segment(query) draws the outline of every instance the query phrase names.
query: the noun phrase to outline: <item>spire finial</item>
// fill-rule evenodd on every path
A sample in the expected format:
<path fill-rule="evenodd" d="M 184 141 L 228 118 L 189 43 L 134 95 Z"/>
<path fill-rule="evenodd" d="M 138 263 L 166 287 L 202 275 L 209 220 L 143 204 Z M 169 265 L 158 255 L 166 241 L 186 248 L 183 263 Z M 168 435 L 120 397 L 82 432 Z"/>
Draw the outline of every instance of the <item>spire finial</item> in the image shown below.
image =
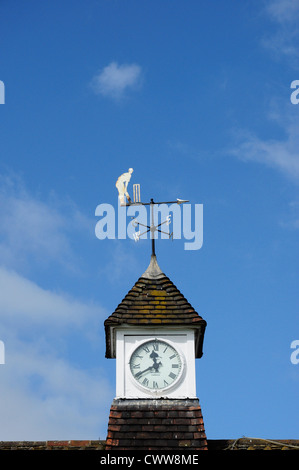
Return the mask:
<path fill-rule="evenodd" d="M 150 263 L 148 267 L 144 273 L 141 277 L 143 277 L 149 279 L 158 279 L 165 276 L 164 275 L 164 274 L 160 268 L 157 261 L 156 255 L 153 255 L 152 253 Z"/>

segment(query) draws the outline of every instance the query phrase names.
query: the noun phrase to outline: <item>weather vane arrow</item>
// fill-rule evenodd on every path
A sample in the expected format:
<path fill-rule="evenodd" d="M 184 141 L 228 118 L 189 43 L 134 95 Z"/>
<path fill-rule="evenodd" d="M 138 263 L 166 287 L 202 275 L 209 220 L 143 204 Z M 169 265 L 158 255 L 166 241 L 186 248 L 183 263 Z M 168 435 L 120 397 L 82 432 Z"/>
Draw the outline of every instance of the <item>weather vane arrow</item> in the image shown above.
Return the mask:
<path fill-rule="evenodd" d="M 154 224 L 154 205 L 165 204 L 182 204 L 190 201 L 177 198 L 175 201 L 168 201 L 156 202 L 152 199 L 148 202 L 141 202 L 140 195 L 140 184 L 133 184 L 133 202 L 131 199 L 128 192 L 128 184 L 131 178 L 133 172 L 133 168 L 129 168 L 127 172 L 123 173 L 116 181 L 116 187 L 118 191 L 120 204 L 121 206 L 144 205 L 144 206 L 149 205 L 151 208 L 151 222 L 150 226 L 143 224 L 139 222 L 133 217 L 132 224 L 134 227 L 141 226 L 147 229 L 141 233 L 140 231 L 134 233 L 134 238 L 136 242 L 139 241 L 140 237 L 146 233 L 150 232 L 150 236 L 152 241 L 152 255 L 156 256 L 155 255 L 155 232 L 163 233 L 167 235 L 173 239 L 173 232 L 169 233 L 164 231 L 158 228 L 165 224 L 170 225 L 171 221 L 171 217 L 169 214 L 166 219 L 166 220 L 157 225 Z"/>

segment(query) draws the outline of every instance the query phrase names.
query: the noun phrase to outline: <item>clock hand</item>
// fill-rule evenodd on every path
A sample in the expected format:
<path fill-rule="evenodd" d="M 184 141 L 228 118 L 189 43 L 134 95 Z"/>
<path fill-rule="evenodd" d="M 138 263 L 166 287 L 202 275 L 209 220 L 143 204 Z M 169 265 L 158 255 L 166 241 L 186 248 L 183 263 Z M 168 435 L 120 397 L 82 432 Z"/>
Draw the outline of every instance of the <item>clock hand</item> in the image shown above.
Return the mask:
<path fill-rule="evenodd" d="M 151 366 L 146 369 L 142 371 L 137 372 L 134 377 L 137 378 L 138 378 L 144 373 L 152 369 L 153 367 L 154 369 L 154 365 L 152 366 Z"/>
<path fill-rule="evenodd" d="M 159 367 L 163 364 L 160 362 L 158 363 L 156 358 L 159 357 L 157 353 L 153 350 L 150 356 L 153 360 L 153 365 L 142 371 L 137 372 L 134 377 L 137 378 L 139 378 L 143 373 L 147 372 L 152 369 L 154 368 L 156 373 L 157 372 L 158 372 Z"/>

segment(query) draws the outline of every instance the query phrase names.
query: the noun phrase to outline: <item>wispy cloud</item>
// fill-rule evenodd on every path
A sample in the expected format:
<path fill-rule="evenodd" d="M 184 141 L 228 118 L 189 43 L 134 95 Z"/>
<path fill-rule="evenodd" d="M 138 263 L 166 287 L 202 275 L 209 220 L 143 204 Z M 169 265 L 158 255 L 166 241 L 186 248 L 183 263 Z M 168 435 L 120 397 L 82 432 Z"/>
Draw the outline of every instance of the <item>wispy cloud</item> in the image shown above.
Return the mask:
<path fill-rule="evenodd" d="M 34 440 L 86 438 L 97 438 L 105 432 L 106 412 L 113 392 L 107 376 L 98 366 L 94 368 L 82 367 L 80 355 L 99 353 L 99 323 L 108 315 L 101 306 L 78 300 L 66 294 L 51 292 L 11 270 L 1 267 L 0 272 L 1 295 L 0 300 L 0 327 L 1 339 L 5 345 L 5 363 L 0 370 L 0 413 L 1 419 L 0 440 Z"/>
<path fill-rule="evenodd" d="M 264 138 L 260 132 L 260 136 L 250 130 L 237 129 L 234 133 L 235 144 L 229 153 L 244 161 L 255 161 L 277 170 L 294 182 L 299 183 L 299 118 L 297 106 L 290 104 L 289 99 L 292 89 L 284 102 L 278 97 L 269 99 L 269 112 L 267 118 L 275 122 L 275 127 L 279 126 L 284 137 L 274 138 Z M 266 37 L 262 37 L 262 45 L 265 47 L 279 59 L 287 59 L 291 69 L 299 67 L 299 58 L 298 54 L 299 38 L 299 0 L 265 0 L 263 13 L 271 20 L 276 28 Z"/>
<path fill-rule="evenodd" d="M 298 46 L 299 38 L 299 0 L 271 0 L 266 2 L 264 11 L 266 15 L 276 26 L 276 31 L 264 36 L 262 40 L 263 46 L 271 52 L 273 56 L 279 59 L 284 58 L 288 60 L 290 66 L 297 69 L 299 68 Z"/>
<path fill-rule="evenodd" d="M 85 230 L 86 234 L 91 233 L 93 226 L 81 212 L 77 209 L 73 203 L 66 201 L 64 209 L 55 199 L 44 201 L 39 198 L 35 197 L 26 190 L 22 182 L 18 178 L 9 176 L 0 176 L 0 262 L 6 266 L 17 268 L 28 266 L 37 263 L 44 266 L 54 262 L 58 265 L 70 270 L 78 270 L 77 257 L 71 243 L 70 233 Z"/>
<path fill-rule="evenodd" d="M 14 337 L 9 337 L 6 343 L 6 364 L 1 366 L 0 374 L 1 378 L 0 389 L 1 396 L 0 409 L 1 422 L 0 433 L 0 440 L 11 440 L 94 439 L 106 437 L 107 412 L 113 395 L 113 391 L 103 371 L 98 367 L 91 371 L 77 367 L 57 353 L 57 343 L 48 343 L 48 353 L 40 345 L 41 340 L 29 343 Z"/>
<path fill-rule="evenodd" d="M 22 327 L 30 322 L 36 326 L 42 325 L 48 328 L 55 327 L 56 331 L 66 325 L 81 328 L 86 322 L 90 322 L 103 313 L 103 309 L 97 306 L 79 301 L 63 293 L 57 293 L 43 288 L 35 282 L 28 279 L 13 270 L 0 266 L 0 278 L 1 292 L 0 301 L 1 321 L 10 324 L 11 320 L 15 328 Z M 17 291 L 18 295 L 14 295 Z"/>
<path fill-rule="evenodd" d="M 273 140 L 264 140 L 253 134 L 245 133 L 239 133 L 240 142 L 238 146 L 230 150 L 230 153 L 235 156 L 244 161 L 255 161 L 283 172 L 287 176 L 295 181 L 299 181 L 299 141 L 298 134 L 291 128 L 287 128 L 288 136 L 285 141 Z"/>
<path fill-rule="evenodd" d="M 116 62 L 112 62 L 105 67 L 92 79 L 91 84 L 93 90 L 97 94 L 118 100 L 124 97 L 128 90 L 135 90 L 139 88 L 141 84 L 142 70 L 140 66 L 136 64 L 122 64 L 120 65 Z"/>
<path fill-rule="evenodd" d="M 5 364 L 0 366 L 0 440 L 19 440 L 74 439 L 105 437 L 107 418 L 106 414 L 113 394 L 109 380 L 96 361 L 93 367 L 91 359 L 86 366 L 83 357 L 95 355 L 101 356 L 104 341 L 103 332 L 99 329 L 108 313 L 101 305 L 82 299 L 61 290 L 57 291 L 50 287 L 45 288 L 36 274 L 50 262 L 57 268 L 62 265 L 65 273 L 73 272 L 78 260 L 71 242 L 75 231 L 77 239 L 83 224 L 85 234 L 88 230 L 89 224 L 84 215 L 73 204 L 66 202 L 67 211 L 60 206 L 55 199 L 45 202 L 29 193 L 19 179 L 8 176 L 0 178 L 0 284 L 1 288 L 0 303 L 0 339 L 5 343 Z"/>
<path fill-rule="evenodd" d="M 285 139 L 264 139 L 251 132 L 239 130 L 235 132 L 236 145 L 229 150 L 231 154 L 244 161 L 255 161 L 282 172 L 286 176 L 295 182 L 299 182 L 299 118 L 287 115 L 284 118 L 280 117 L 280 124 L 285 134 Z"/>
<path fill-rule="evenodd" d="M 299 10 L 299 0 L 271 0 L 266 3 L 266 10 L 269 14 L 275 20 L 279 23 L 283 23 L 289 22 L 293 23 L 294 21 L 298 20 Z"/>

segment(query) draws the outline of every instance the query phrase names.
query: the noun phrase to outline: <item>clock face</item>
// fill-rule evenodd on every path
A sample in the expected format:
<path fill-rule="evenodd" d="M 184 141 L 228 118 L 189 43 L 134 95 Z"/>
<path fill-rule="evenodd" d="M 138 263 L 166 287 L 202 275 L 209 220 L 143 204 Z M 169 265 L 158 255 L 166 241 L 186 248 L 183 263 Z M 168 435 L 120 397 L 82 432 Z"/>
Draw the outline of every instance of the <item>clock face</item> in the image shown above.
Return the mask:
<path fill-rule="evenodd" d="M 169 343 L 163 340 L 157 339 L 152 339 L 141 344 L 135 349 L 130 358 L 129 364 L 132 375 L 139 385 L 147 389 L 152 391 L 165 389 L 175 384 L 181 376 L 183 371 L 183 361 L 181 356 L 175 348 Z"/>

